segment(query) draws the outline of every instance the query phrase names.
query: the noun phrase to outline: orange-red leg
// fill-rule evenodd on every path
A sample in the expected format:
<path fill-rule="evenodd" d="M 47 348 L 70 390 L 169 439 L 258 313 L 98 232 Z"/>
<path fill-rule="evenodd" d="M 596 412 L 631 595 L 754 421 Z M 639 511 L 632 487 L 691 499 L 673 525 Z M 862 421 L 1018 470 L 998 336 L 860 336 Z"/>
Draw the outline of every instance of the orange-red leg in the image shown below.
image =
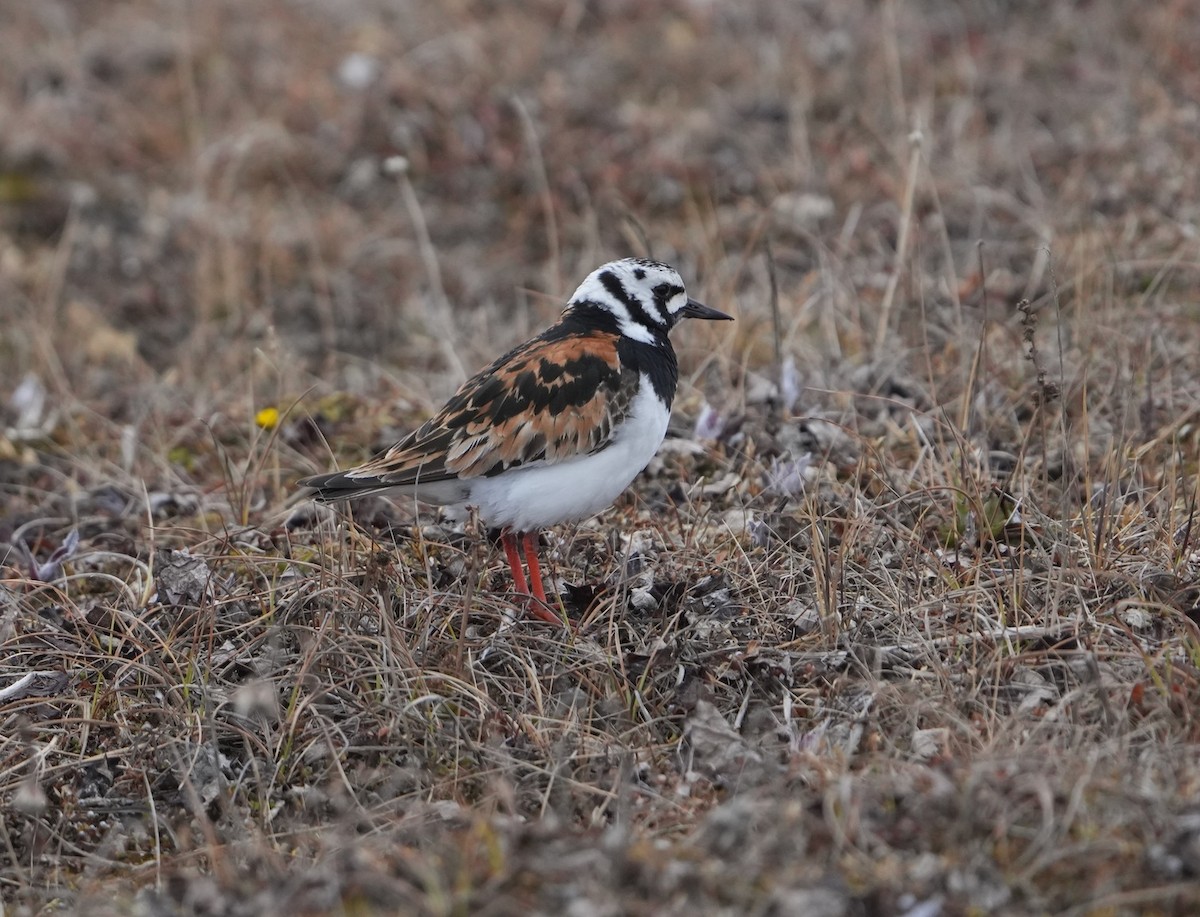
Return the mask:
<path fill-rule="evenodd" d="M 506 531 L 501 534 L 501 539 L 514 581 L 514 587 L 517 592 L 528 595 L 529 590 L 521 563 L 515 535 Z"/>
<path fill-rule="evenodd" d="M 526 607 L 529 612 L 539 619 L 559 625 L 564 622 L 548 609 L 537 557 L 536 533 L 522 533 L 521 537 L 533 587 L 531 592 L 524 573 L 517 544 L 517 537 L 513 532 L 505 531 L 500 536 L 513 578 L 515 591 L 530 597 Z"/>
<path fill-rule="evenodd" d="M 530 613 L 541 620 L 561 626 L 564 622 L 555 614 L 549 610 L 540 571 L 537 552 L 537 533 L 526 532 L 522 534 L 522 543 L 529 572 L 529 580 L 532 587 L 531 599 L 528 603 L 527 608 Z"/>
<path fill-rule="evenodd" d="M 522 542 L 529 571 L 529 578 L 532 595 L 544 604 L 547 600 L 541 577 L 537 551 L 537 533 L 525 532 L 522 537 Z"/>

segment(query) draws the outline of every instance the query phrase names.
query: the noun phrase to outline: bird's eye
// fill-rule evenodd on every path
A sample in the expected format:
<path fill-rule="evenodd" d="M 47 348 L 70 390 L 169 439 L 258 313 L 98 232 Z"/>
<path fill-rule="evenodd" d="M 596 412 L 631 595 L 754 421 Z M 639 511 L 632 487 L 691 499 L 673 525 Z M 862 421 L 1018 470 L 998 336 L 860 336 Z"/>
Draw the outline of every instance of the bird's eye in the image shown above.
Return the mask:
<path fill-rule="evenodd" d="M 684 288 L 678 285 L 667 282 L 662 282 L 654 287 L 652 291 L 656 302 L 664 309 L 668 308 L 668 303 L 685 293 Z"/>

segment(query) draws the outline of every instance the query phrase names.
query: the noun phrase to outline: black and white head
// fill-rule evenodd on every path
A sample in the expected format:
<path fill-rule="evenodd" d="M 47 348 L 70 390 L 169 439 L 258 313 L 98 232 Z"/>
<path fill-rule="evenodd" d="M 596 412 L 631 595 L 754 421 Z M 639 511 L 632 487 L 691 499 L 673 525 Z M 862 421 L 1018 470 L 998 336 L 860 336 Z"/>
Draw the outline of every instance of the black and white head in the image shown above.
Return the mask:
<path fill-rule="evenodd" d="M 660 343 L 679 320 L 686 317 L 713 320 L 731 320 L 731 316 L 689 298 L 678 271 L 666 264 L 650 260 L 627 258 L 608 263 L 593 271 L 578 287 L 567 306 L 568 312 L 577 307 L 599 307 L 610 313 L 616 320 L 620 332 L 628 338 L 650 344 Z"/>

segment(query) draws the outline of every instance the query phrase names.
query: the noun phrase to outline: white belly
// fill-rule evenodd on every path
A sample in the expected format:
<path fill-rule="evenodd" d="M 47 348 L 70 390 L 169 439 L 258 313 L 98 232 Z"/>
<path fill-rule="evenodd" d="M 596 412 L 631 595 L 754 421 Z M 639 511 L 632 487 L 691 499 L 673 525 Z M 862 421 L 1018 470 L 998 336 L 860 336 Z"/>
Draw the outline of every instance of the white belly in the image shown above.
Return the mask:
<path fill-rule="evenodd" d="M 629 414 L 610 445 L 598 453 L 576 457 L 550 465 L 540 464 L 519 467 L 492 478 L 470 480 L 470 496 L 465 503 L 478 507 L 480 517 L 487 525 L 521 532 L 532 531 L 554 524 L 586 518 L 611 505 L 653 457 L 664 439 L 670 412 L 657 397 L 649 380 L 643 375 Z"/>

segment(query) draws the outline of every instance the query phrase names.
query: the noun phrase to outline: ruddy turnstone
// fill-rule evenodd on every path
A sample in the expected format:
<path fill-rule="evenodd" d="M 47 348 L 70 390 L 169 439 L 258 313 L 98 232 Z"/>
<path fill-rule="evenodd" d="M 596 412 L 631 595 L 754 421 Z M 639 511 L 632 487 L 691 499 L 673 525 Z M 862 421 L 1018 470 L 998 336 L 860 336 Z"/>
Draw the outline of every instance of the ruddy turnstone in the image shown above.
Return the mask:
<path fill-rule="evenodd" d="M 689 298 L 678 271 L 664 263 L 629 258 L 602 265 L 579 285 L 556 324 L 503 356 L 463 384 L 440 411 L 411 434 L 365 464 L 352 469 L 303 479 L 299 484 L 313 489 L 315 498 L 327 501 L 383 492 L 404 493 L 426 503 L 445 506 L 459 519 L 473 505 L 486 525 L 499 529 L 516 590 L 537 599 L 528 609 L 541 619 L 562 624 L 548 609 L 537 557 L 537 531 L 546 526 L 586 518 L 609 506 L 651 460 L 664 439 L 678 376 L 677 359 L 667 334 L 682 317 L 728 320 L 732 317 Z M 527 584 L 518 550 L 520 540 L 530 574 Z"/>

